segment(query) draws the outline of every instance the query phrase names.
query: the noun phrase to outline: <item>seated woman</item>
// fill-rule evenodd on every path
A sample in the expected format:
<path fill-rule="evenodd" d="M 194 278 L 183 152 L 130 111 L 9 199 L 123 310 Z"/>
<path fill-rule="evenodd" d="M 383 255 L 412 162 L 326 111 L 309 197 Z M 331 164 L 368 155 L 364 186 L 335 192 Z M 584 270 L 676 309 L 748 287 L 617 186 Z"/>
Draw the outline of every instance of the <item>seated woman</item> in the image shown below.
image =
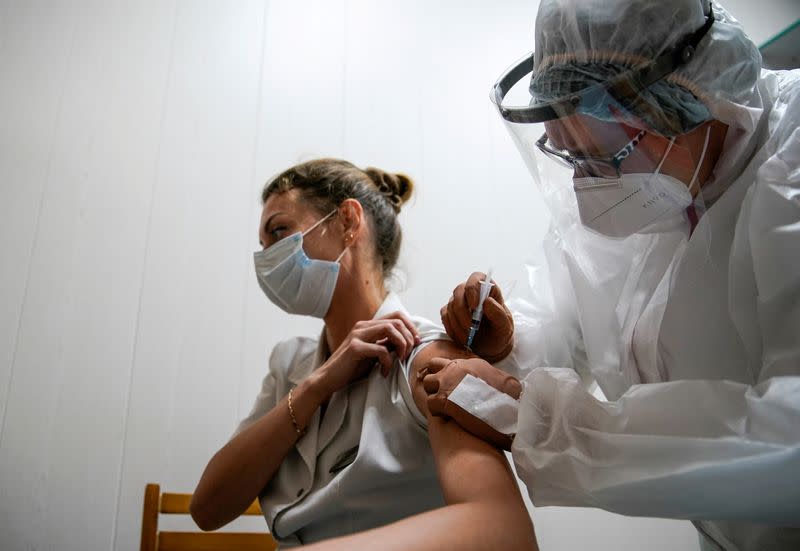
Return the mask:
<path fill-rule="evenodd" d="M 265 294 L 286 312 L 323 318 L 325 324 L 319 339 L 296 337 L 275 346 L 261 391 L 250 415 L 241 423 L 231 440 L 210 460 L 195 491 L 191 506 L 192 517 L 203 530 L 215 530 L 240 515 L 258 496 L 272 535 L 284 548 L 367 530 L 360 534 L 319 543 L 324 548 L 377 548 L 429 549 L 456 546 L 462 549 L 535 549 L 533 528 L 504 454 L 449 421 L 429 416 L 418 372 L 435 356 L 465 357 L 433 323 L 408 315 L 396 295 L 387 292 L 384 282 L 397 260 L 402 235 L 396 216 L 413 189 L 409 178 L 373 169 L 362 170 L 343 160 L 319 159 L 290 168 L 264 187 L 259 236 L 263 250 L 254 254 L 258 281 Z"/>

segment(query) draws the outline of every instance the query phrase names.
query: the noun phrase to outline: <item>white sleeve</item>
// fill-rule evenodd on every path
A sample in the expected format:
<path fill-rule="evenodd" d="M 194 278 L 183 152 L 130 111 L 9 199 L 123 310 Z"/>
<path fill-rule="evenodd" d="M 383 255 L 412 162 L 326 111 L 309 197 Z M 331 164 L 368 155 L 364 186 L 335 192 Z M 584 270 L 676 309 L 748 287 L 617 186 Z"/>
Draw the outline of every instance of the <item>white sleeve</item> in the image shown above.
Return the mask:
<path fill-rule="evenodd" d="M 577 324 L 572 325 L 568 324 L 567 318 L 561 318 L 550 312 L 544 312 L 535 307 L 531 303 L 518 300 L 510 303 L 508 308 L 512 309 L 515 329 L 513 348 L 507 357 L 494 364 L 495 367 L 522 380 L 537 367 L 557 365 L 575 369 L 588 384 L 592 379 L 586 364 L 586 358 Z"/>
<path fill-rule="evenodd" d="M 257 396 L 249 414 L 239 424 L 231 437 L 233 438 L 276 406 L 278 402 L 283 396 L 278 394 L 278 381 L 275 374 L 281 372 L 277 363 L 279 358 L 285 356 L 281 352 L 281 348 L 285 343 L 279 343 L 273 350 L 270 356 L 269 368 L 267 373 L 262 382 L 261 389 Z"/>
<path fill-rule="evenodd" d="M 633 386 L 615 402 L 600 402 L 587 392 L 571 369 L 537 368 L 526 378 L 519 418 L 519 430 L 513 448 L 514 459 L 536 505 L 573 505 L 598 507 L 624 514 L 693 519 L 742 520 L 792 526 L 800 526 L 800 131 L 796 122 L 783 126 L 782 146 L 758 171 L 737 228 L 737 235 L 747 236 L 757 299 L 755 322 L 761 334 L 761 368 L 754 386 L 725 380 L 685 380 Z"/>
<path fill-rule="evenodd" d="M 401 368 L 396 379 L 404 403 L 411 415 L 420 426 L 427 429 L 427 419 L 417 406 L 414 400 L 410 380 L 411 371 L 413 362 L 419 352 L 435 341 L 444 340 L 451 340 L 442 329 L 429 323 L 418 327 L 420 331 L 420 344 L 415 347 L 409 355 L 407 359 L 399 362 Z"/>
<path fill-rule="evenodd" d="M 756 522 L 797 524 L 800 518 L 800 377 L 775 377 L 754 387 L 727 381 L 686 380 L 633 386 L 616 402 L 600 402 L 586 390 L 573 370 L 556 368 L 535 369 L 526 380 L 520 407 L 518 431 L 512 451 L 519 475 L 526 481 L 534 504 L 600 507 L 620 514 L 693 519 L 745 519 Z"/>
<path fill-rule="evenodd" d="M 529 284 L 531 295 L 529 300 L 518 299 L 510 300 L 508 305 L 513 314 L 515 331 L 512 352 L 494 366 L 522 380 L 536 367 L 549 366 L 571 367 L 577 371 L 586 385 L 591 386 L 593 379 L 588 369 L 570 277 L 560 249 L 560 238 L 556 229 L 552 226 L 543 244 L 543 256 L 527 265 Z"/>

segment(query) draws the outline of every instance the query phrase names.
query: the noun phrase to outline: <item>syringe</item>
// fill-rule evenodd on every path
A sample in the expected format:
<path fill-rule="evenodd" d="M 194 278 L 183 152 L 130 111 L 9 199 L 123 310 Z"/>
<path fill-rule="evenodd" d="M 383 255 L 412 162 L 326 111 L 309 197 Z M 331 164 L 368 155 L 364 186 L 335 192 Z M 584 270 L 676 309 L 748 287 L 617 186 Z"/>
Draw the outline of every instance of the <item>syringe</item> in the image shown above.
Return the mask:
<path fill-rule="evenodd" d="M 466 347 L 469 350 L 480 325 L 483 314 L 483 305 L 485 300 L 488 296 L 494 284 L 491 281 L 492 270 L 490 268 L 484 280 L 480 282 L 480 291 L 478 304 L 475 310 L 473 311 L 471 324 L 467 340 Z"/>

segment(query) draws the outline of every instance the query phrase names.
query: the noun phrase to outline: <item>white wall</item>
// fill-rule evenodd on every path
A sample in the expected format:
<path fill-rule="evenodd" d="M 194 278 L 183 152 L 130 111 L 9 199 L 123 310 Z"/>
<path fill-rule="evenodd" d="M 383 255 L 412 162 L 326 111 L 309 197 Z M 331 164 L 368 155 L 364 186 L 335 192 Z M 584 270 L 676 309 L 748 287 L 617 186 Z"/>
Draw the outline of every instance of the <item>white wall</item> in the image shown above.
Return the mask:
<path fill-rule="evenodd" d="M 298 1 L 88 0 L 73 2 L 7 0 L 0 3 L 0 419 L 0 547 L 5 550 L 132 550 L 138 547 L 141 499 L 145 482 L 156 481 L 174 491 L 191 491 L 206 462 L 249 408 L 265 369 L 268 351 L 280 338 L 319 331 L 318 321 L 287 317 L 266 301 L 254 280 L 251 252 L 257 247 L 258 192 L 267 177 L 298 161 L 320 155 L 341 156 L 360 164 L 407 172 L 417 180 L 418 197 L 402 214 L 406 238 L 400 265 L 408 276 L 403 295 L 410 310 L 434 318 L 454 285 L 473 270 L 494 267 L 497 279 L 519 296 L 525 284 L 522 260 L 534 251 L 547 219 L 524 167 L 487 99 L 490 85 L 505 67 L 531 47 L 536 2 L 310 0 Z M 542 549 L 697 549 L 696 536 L 688 522 L 624 518 L 595 510 L 547 508 L 533 512 Z"/>
<path fill-rule="evenodd" d="M 721 0 L 723 6 L 740 21 L 750 37 L 759 47 L 772 38 L 800 19 L 800 3 L 796 0 L 764 0 L 757 2 L 750 0 Z"/>

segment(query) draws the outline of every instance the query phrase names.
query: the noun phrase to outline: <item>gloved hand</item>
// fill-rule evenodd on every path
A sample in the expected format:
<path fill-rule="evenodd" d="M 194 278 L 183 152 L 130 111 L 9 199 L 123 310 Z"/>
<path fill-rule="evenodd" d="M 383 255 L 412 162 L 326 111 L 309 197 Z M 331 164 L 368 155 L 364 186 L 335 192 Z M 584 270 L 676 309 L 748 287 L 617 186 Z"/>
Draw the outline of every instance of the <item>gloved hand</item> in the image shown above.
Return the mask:
<path fill-rule="evenodd" d="M 471 347 L 472 351 L 489 362 L 494 363 L 506 357 L 512 349 L 514 340 L 514 327 L 512 314 L 505 304 L 499 287 L 494 284 L 483 306 L 483 318 Z M 486 277 L 483 273 L 475 272 L 466 281 L 455 288 L 447 305 L 440 310 L 441 319 L 448 335 L 455 343 L 462 347 L 466 346 L 466 342 L 470 328 L 472 312 L 478 305 L 480 290 L 480 283 Z"/>
<path fill-rule="evenodd" d="M 515 427 L 516 423 L 516 402 L 521 394 L 522 386 L 519 380 L 493 366 L 481 358 L 451 359 L 438 357 L 432 359 L 420 369 L 418 376 L 423 380 L 423 387 L 428 395 L 427 402 L 428 409 L 432 415 L 451 418 L 467 431 L 498 447 L 509 450 L 515 434 L 502 431 L 504 427 L 491 425 L 486 419 L 492 418 L 496 420 L 511 417 Z M 469 400 L 451 400 L 451 394 L 469 375 L 480 380 L 468 379 L 467 384 L 473 391 L 468 394 Z M 502 408 L 504 411 L 492 411 L 492 407 Z"/>

